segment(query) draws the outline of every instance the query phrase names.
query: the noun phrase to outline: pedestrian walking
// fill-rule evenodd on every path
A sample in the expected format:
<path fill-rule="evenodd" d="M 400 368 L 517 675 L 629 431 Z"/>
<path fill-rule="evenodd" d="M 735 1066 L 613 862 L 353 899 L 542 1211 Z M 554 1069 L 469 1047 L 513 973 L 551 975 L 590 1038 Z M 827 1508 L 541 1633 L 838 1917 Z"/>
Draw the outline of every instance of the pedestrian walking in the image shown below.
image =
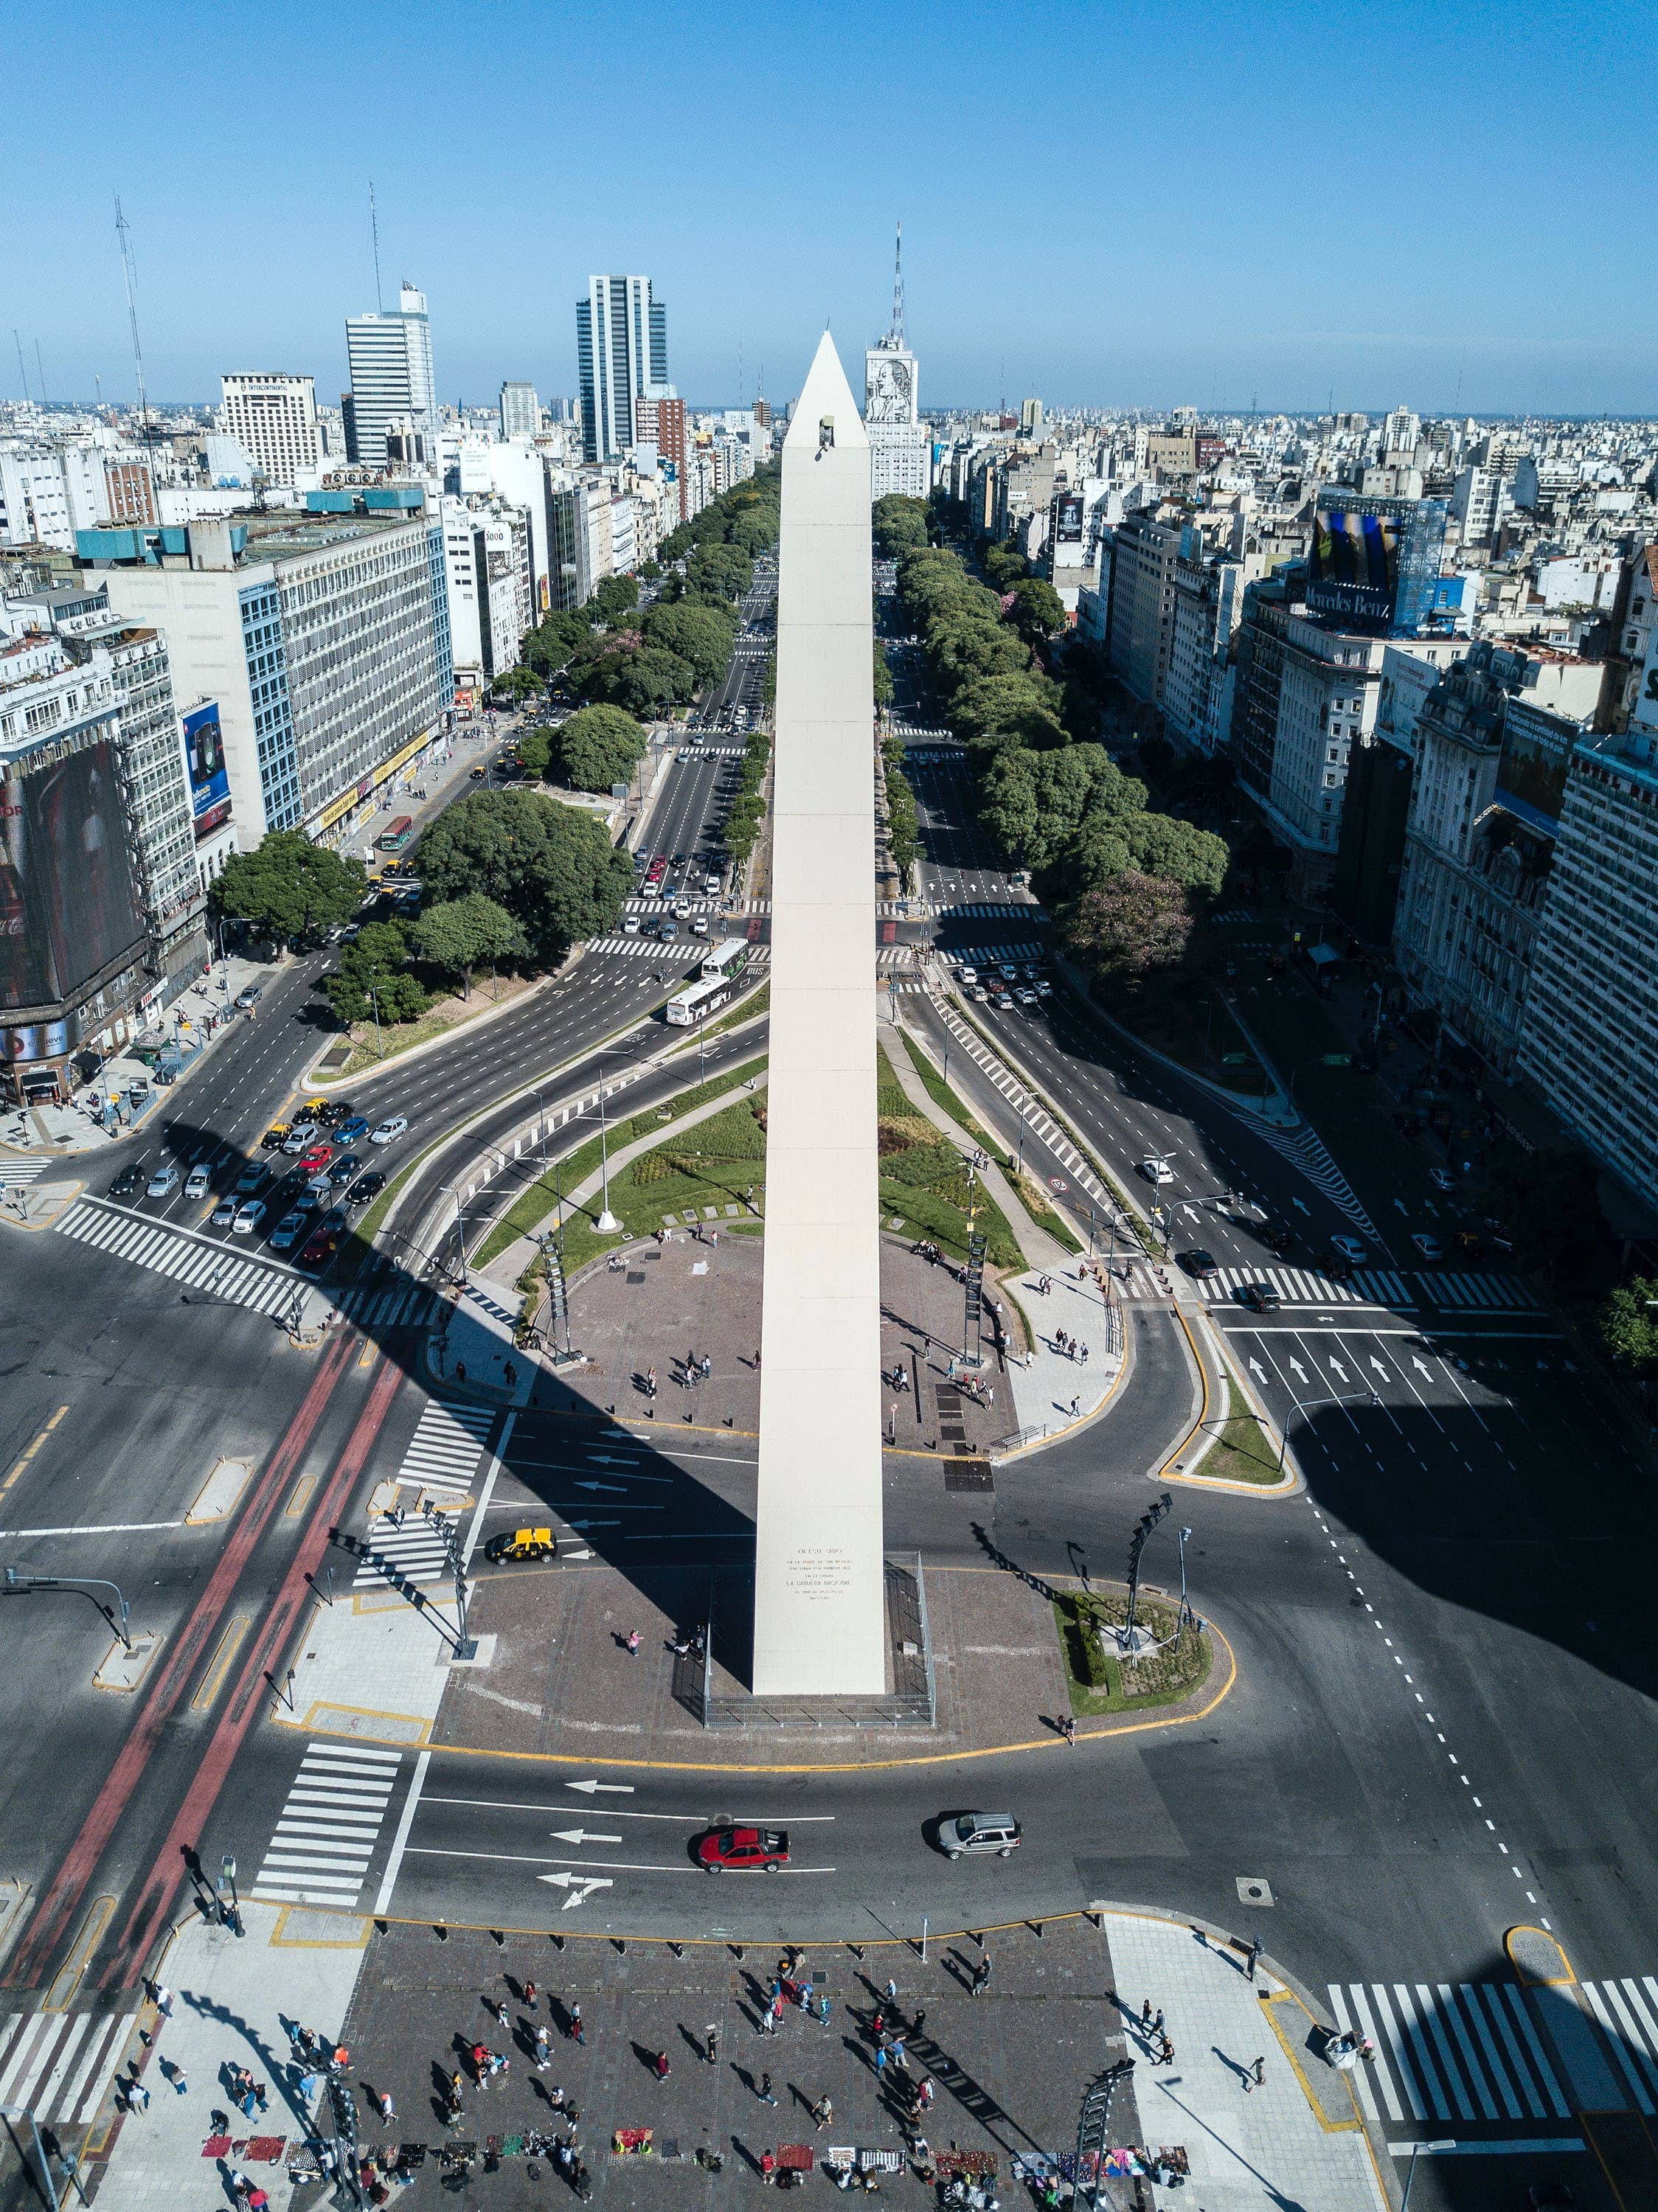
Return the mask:
<path fill-rule="evenodd" d="M 718 2031 L 716 2024 L 710 2023 L 704 2030 L 704 2046 L 707 2063 L 712 2064 L 717 2063 L 718 2039 Z"/>
<path fill-rule="evenodd" d="M 1154 2063 L 1157 2065 L 1172 2067 L 1174 2060 L 1174 2046 L 1171 2039 L 1165 2034 L 1159 2050 L 1157 2057 Z"/>
<path fill-rule="evenodd" d="M 145 2084 L 136 2080 L 127 2083 L 125 2093 L 129 2110 L 143 2112 L 148 2110 L 150 2101 L 150 2092 Z"/>
<path fill-rule="evenodd" d="M 777 2164 L 774 2154 L 769 2148 L 762 2153 L 759 2162 L 762 2182 L 766 2185 L 774 2185 Z"/>
<path fill-rule="evenodd" d="M 1252 2088 L 1258 2088 L 1264 2086 L 1264 2077 L 1265 2060 L 1264 2056 L 1258 2056 L 1253 2063 L 1251 2081 L 1247 2086 Z"/>
<path fill-rule="evenodd" d="M 936 2094 L 935 2085 L 930 2077 L 926 2077 L 919 2083 L 917 2094 L 918 2108 L 923 2111 L 929 2109 L 933 2102 Z"/>
<path fill-rule="evenodd" d="M 629 1632 L 625 1640 L 625 1647 L 630 1656 L 637 1656 L 641 1647 L 642 1638 L 641 1632 L 635 1628 Z"/>
<path fill-rule="evenodd" d="M 378 2101 L 382 2122 L 389 2124 L 394 2121 L 397 2116 L 392 2094 L 388 2091 L 383 2091 L 379 2094 Z"/>
<path fill-rule="evenodd" d="M 971 1993 L 975 1996 L 982 1996 L 989 1984 L 992 1972 L 992 1960 L 987 1954 L 981 1960 L 975 1971 Z"/>
<path fill-rule="evenodd" d="M 712 1364 L 710 1356 L 704 1355 L 698 1365 L 702 1379 L 707 1380 L 711 1378 Z"/>
<path fill-rule="evenodd" d="M 538 1995 L 538 1986 L 532 1981 L 526 1981 L 522 1986 L 522 2002 L 525 2008 L 533 2011 L 536 2005 Z"/>
<path fill-rule="evenodd" d="M 1143 2002 L 1140 2020 L 1140 2025 L 1143 2032 L 1148 2032 L 1150 2027 L 1152 2014 L 1152 2005 L 1149 1997 Z"/>
<path fill-rule="evenodd" d="M 169 2062 L 171 2082 L 176 2094 L 181 2096 L 187 2093 L 187 2081 L 185 2069 L 175 2062 Z"/>
<path fill-rule="evenodd" d="M 1080 1347 L 1080 1356 L 1082 1364 L 1086 1365 L 1089 1358 L 1089 1348 L 1085 1341 Z"/>
<path fill-rule="evenodd" d="M 876 2050 L 875 2056 L 874 2070 L 878 2081 L 883 2078 L 888 2061 L 888 2049 L 884 2044 Z"/>
<path fill-rule="evenodd" d="M 889 2055 L 893 2064 L 901 2070 L 908 2072 L 908 2060 L 905 2038 L 901 2035 L 894 2039 L 889 2048 Z"/>
<path fill-rule="evenodd" d="M 777 2101 L 772 2087 L 772 2077 L 769 2070 L 762 2070 L 758 2093 L 760 2100 L 775 2107 Z"/>
<path fill-rule="evenodd" d="M 1070 1415 L 1072 1419 L 1080 1419 L 1080 1395 L 1074 1395 L 1070 1408 Z"/>
<path fill-rule="evenodd" d="M 899 1994 L 898 1986 L 894 1978 L 889 1977 L 886 1984 L 885 1994 L 888 2004 L 896 2006 Z"/>
<path fill-rule="evenodd" d="M 157 1984 L 154 1989 L 154 2000 L 158 2014 L 162 2019 L 172 2019 L 174 2001 L 174 1993 L 168 1986 Z"/>
<path fill-rule="evenodd" d="M 259 2114 L 263 2114 L 268 2110 L 268 2085 L 263 2082 L 255 2082 L 253 2087 L 253 2095 Z"/>
<path fill-rule="evenodd" d="M 911 2032 L 918 2040 L 923 2033 L 926 2016 L 925 2008 L 917 2008 L 912 2019 Z"/>
<path fill-rule="evenodd" d="M 534 2063 L 538 2070 L 545 2071 L 549 2062 L 550 2053 L 550 2032 L 546 2024 L 537 2026 L 535 2033 Z"/>
<path fill-rule="evenodd" d="M 832 2120 L 833 2110 L 831 2098 L 826 2094 L 811 2108 L 811 2114 L 816 2129 L 820 2130 Z"/>
<path fill-rule="evenodd" d="M 1162 2039 L 1165 2032 L 1165 2015 L 1161 2008 L 1157 2010 L 1151 2026 L 1151 2033 L 1154 2038 Z"/>
<path fill-rule="evenodd" d="M 456 1379 L 463 1382 L 466 1380 L 466 1370 L 464 1362 L 458 1361 L 454 1370 Z"/>
<path fill-rule="evenodd" d="M 1067 1714 L 1062 1721 L 1062 1730 L 1068 1745 L 1074 1747 L 1076 1741 L 1076 1723 L 1074 1715 Z"/>
<path fill-rule="evenodd" d="M 825 1993 L 819 1997 L 816 2015 L 820 2024 L 826 2027 L 829 2021 L 832 2008 L 831 2001 Z"/>
<path fill-rule="evenodd" d="M 649 1400 L 654 1400 L 657 1395 L 658 1380 L 656 1369 L 653 1366 L 647 1370 L 646 1382 L 646 1394 Z"/>
<path fill-rule="evenodd" d="M 769 2002 L 761 2017 L 759 2032 L 763 2034 L 775 2034 L 777 2031 L 777 2014 L 775 2004 Z"/>
<path fill-rule="evenodd" d="M 657 2053 L 653 2063 L 658 2081 L 666 2081 L 671 2070 L 670 2062 L 667 2053 L 664 2051 Z"/>
<path fill-rule="evenodd" d="M 580 2003 L 570 2004 L 570 2033 L 572 2039 L 583 2045 L 585 2042 L 584 2025 Z"/>
<path fill-rule="evenodd" d="M 504 2000 L 497 2000 L 492 2002 L 491 2008 L 497 2025 L 504 2028 L 509 2026 L 509 2008 Z"/>

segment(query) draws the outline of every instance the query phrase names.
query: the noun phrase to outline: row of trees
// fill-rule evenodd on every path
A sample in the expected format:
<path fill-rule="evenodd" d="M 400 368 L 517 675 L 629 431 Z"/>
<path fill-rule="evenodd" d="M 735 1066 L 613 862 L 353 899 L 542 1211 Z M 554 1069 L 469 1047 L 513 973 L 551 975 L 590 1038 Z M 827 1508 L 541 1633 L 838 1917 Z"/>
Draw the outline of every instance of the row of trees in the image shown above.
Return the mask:
<path fill-rule="evenodd" d="M 1123 773 L 1089 734 L 1097 720 L 1088 699 L 1073 695 L 1042 663 L 1058 659 L 1052 642 L 1064 625 L 1064 607 L 1049 583 L 1027 574 L 1022 557 L 1008 549 L 989 548 L 982 564 L 1000 588 L 978 582 L 955 553 L 917 545 L 897 556 L 898 591 L 908 619 L 923 642 L 943 718 L 969 750 L 981 823 L 1009 856 L 1028 868 L 1076 952 L 1098 969 L 1117 975 L 1142 974 L 1179 958 L 1198 904 L 1220 894 L 1230 857 L 1225 841 L 1179 818 L 1150 810 L 1145 784 Z"/>
<path fill-rule="evenodd" d="M 750 732 L 735 798 L 724 831 L 725 848 L 731 860 L 741 866 L 752 853 L 764 815 L 763 786 L 771 751 L 771 736 L 765 730 Z"/>
<path fill-rule="evenodd" d="M 904 888 L 907 890 L 919 847 L 917 814 L 913 792 L 902 770 L 904 747 L 902 739 L 890 734 L 883 739 L 882 750 L 887 819 L 887 841 Z"/>
<path fill-rule="evenodd" d="M 649 747 L 646 732 L 627 712 L 615 706 L 599 705 L 582 708 L 557 727 L 538 726 L 524 734 L 517 748 L 526 775 L 540 781 L 552 775 L 573 789 L 596 793 L 607 793 L 616 785 L 630 782 L 636 766 Z"/>

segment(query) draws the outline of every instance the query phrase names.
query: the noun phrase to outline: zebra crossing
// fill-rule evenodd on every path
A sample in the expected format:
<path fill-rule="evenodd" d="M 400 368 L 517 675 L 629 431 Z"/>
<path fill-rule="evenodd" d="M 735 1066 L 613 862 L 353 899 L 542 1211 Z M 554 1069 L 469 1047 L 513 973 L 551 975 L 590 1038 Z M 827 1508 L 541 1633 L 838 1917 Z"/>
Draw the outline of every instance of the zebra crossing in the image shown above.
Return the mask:
<path fill-rule="evenodd" d="M 0 2103 L 33 2113 L 37 2124 L 89 2124 L 108 2092 L 138 2016 L 137 2013 L 88 2012 L 15 2012 L 0 2023 Z"/>
<path fill-rule="evenodd" d="M 1291 1164 L 1328 1197 L 1336 1206 L 1370 1240 L 1381 1242 L 1378 1230 L 1326 1146 L 1308 1123 L 1288 1131 L 1260 1119 L 1248 1119 L 1234 1111 L 1233 1116 Z"/>
<path fill-rule="evenodd" d="M 1230 1298 L 1252 1284 L 1264 1284 L 1275 1290 L 1284 1303 L 1323 1305 L 1352 1304 L 1411 1310 L 1417 1303 L 1409 1294 L 1403 1274 L 1384 1270 L 1356 1270 L 1344 1282 L 1337 1282 L 1314 1269 L 1302 1270 L 1278 1265 L 1251 1269 L 1225 1267 L 1204 1285 L 1212 1293 L 1219 1290 Z"/>
<path fill-rule="evenodd" d="M 0 1158 L 0 1190 L 24 1188 L 31 1184 L 45 1172 L 50 1163 L 45 1160 Z"/>
<path fill-rule="evenodd" d="M 648 955 L 673 961 L 685 958 L 692 951 L 707 945 L 710 939 L 682 939 L 664 944 L 660 939 L 642 935 L 616 935 L 591 941 L 588 949 L 593 953 L 620 957 L 639 957 Z M 770 947 L 761 943 L 750 945 L 749 960 L 751 966 L 769 960 Z"/>
<path fill-rule="evenodd" d="M 1538 1301 L 1521 1277 L 1486 1273 L 1475 1274 L 1421 1273 L 1414 1278 L 1425 1294 L 1442 1308 L 1456 1310 L 1514 1310 L 1535 1313 L 1540 1310 Z"/>
<path fill-rule="evenodd" d="M 1573 2108 L 1521 1990 L 1515 1984 L 1398 1983 L 1330 1985 L 1332 2014 L 1339 2028 L 1368 2036 L 1377 2055 L 1366 2074 L 1389 2119 L 1494 2124 L 1570 2119 Z M 1578 1984 L 1587 2007 L 1605 2033 L 1623 2090 L 1639 2112 L 1653 2116 L 1658 2091 L 1658 1979 L 1649 1974 Z M 1574 2002 L 1563 1990 L 1558 2002 Z"/>
<path fill-rule="evenodd" d="M 423 1410 L 395 1479 L 403 1488 L 426 1494 L 442 1509 L 451 1511 L 469 1492 L 495 1417 L 493 1408 L 430 1400 Z M 415 1515 L 399 1528 L 382 1519 L 371 1531 L 352 1583 L 355 1590 L 392 1581 L 414 1584 L 438 1580 L 448 1571 L 444 1540 L 421 1515 Z"/>
<path fill-rule="evenodd" d="M 940 957 L 954 967 L 994 968 L 1004 964 L 1036 964 L 1045 957 L 1045 948 L 1039 944 L 1026 942 L 994 944 L 957 949 L 940 950 Z"/>
<path fill-rule="evenodd" d="M 958 921 L 966 920 L 1015 920 L 1029 927 L 1046 922 L 1048 916 L 1045 909 L 1029 900 L 994 902 L 935 902 L 931 910 L 940 921 Z"/>
<path fill-rule="evenodd" d="M 705 897 L 666 898 L 638 896 L 625 901 L 625 911 L 643 915 L 671 915 L 681 906 L 686 907 L 691 913 L 710 915 L 720 910 L 721 902 L 717 898 Z"/>
<path fill-rule="evenodd" d="M 308 1747 L 286 1800 L 251 1893 L 260 1901 L 354 1906 L 357 1903 L 399 1778 L 402 1753 L 354 1745 L 318 1742 Z"/>
<path fill-rule="evenodd" d="M 908 946 L 891 946 L 876 949 L 876 963 L 878 969 L 884 970 L 913 968 L 916 961 L 916 948 Z"/>
<path fill-rule="evenodd" d="M 244 1306 L 259 1313 L 271 1314 L 292 1305 L 308 1284 L 308 1279 L 281 1263 L 262 1256 L 242 1258 L 235 1245 L 168 1225 L 103 1200 L 82 1197 L 54 1225 L 55 1233 L 68 1236 L 110 1255 L 149 1269 L 219 1301 Z"/>
<path fill-rule="evenodd" d="M 366 1327 L 381 1328 L 424 1326 L 431 1319 L 438 1301 L 428 1288 L 400 1277 L 390 1287 L 377 1287 L 372 1284 L 354 1287 L 343 1293 L 336 1302 L 341 1315 Z"/>

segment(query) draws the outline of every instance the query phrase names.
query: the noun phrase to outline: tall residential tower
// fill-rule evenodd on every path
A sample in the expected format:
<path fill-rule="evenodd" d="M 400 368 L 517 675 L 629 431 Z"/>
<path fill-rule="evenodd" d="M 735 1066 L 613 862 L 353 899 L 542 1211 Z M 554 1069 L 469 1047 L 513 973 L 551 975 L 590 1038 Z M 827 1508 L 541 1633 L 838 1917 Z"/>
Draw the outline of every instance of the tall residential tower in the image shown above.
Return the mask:
<path fill-rule="evenodd" d="M 576 303 L 576 334 L 584 459 L 594 464 L 618 459 L 635 442 L 634 401 L 668 382 L 666 306 L 654 298 L 650 279 L 643 276 L 591 275 L 587 295 Z"/>

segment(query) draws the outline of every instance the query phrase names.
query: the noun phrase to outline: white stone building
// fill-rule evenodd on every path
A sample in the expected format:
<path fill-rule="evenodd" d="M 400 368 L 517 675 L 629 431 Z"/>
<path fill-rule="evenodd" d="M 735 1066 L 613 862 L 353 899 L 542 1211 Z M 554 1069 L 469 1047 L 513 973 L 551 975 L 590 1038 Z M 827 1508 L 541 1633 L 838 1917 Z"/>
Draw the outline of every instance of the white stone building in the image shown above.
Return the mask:
<path fill-rule="evenodd" d="M 292 373 L 249 373 L 222 374 L 221 421 L 224 434 L 237 441 L 270 485 L 292 486 L 297 473 L 315 468 L 321 458 L 313 377 Z"/>

